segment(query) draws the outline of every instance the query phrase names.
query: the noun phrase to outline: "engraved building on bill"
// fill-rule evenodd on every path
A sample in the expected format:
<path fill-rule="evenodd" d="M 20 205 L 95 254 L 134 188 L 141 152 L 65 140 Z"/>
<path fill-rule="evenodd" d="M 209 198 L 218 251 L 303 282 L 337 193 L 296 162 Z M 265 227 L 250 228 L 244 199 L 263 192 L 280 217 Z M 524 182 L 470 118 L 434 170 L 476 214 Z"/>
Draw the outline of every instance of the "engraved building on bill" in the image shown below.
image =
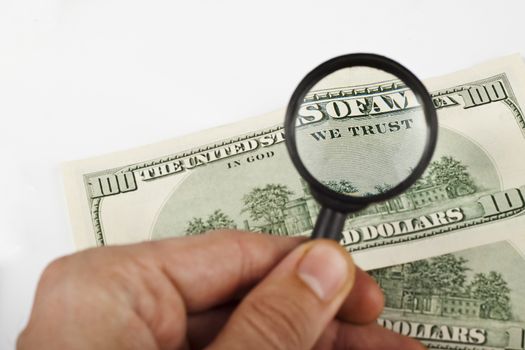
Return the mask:
<path fill-rule="evenodd" d="M 453 296 L 414 292 L 404 287 L 403 274 L 403 266 L 398 266 L 387 269 L 384 275 L 376 280 L 383 291 L 385 296 L 385 307 L 432 315 L 451 316 L 457 316 L 473 318 L 480 318 L 480 314 L 483 302 L 479 300 L 465 295 Z"/>
<path fill-rule="evenodd" d="M 426 207 L 438 202 L 443 202 L 449 200 L 451 191 L 459 195 L 464 195 L 472 193 L 469 189 L 455 188 L 451 189 L 448 185 L 435 185 L 423 184 L 425 185 L 415 186 L 403 193 L 395 197 L 383 202 L 373 204 L 360 211 L 348 215 L 349 218 L 353 218 L 370 215 L 385 215 L 395 213 L 399 213 Z M 289 201 L 282 210 L 282 216 L 279 221 L 271 224 L 261 225 L 251 225 L 248 220 L 244 220 L 244 229 L 254 231 L 268 232 L 277 235 L 292 235 L 305 232 L 312 229 L 319 212 L 320 206 L 311 194 L 307 183 L 301 178 L 302 192 L 301 196 Z"/>

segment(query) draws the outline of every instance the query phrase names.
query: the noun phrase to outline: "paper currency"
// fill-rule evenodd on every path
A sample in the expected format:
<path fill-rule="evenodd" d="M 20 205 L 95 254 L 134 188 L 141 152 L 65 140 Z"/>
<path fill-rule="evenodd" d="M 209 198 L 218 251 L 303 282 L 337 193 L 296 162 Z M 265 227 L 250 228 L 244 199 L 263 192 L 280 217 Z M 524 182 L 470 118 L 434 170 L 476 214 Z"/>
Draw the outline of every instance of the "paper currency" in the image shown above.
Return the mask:
<path fill-rule="evenodd" d="M 385 293 L 385 310 L 377 322 L 382 326 L 395 332 L 418 339 L 430 349 L 525 349 L 525 322 L 523 318 L 525 314 L 525 258 L 523 250 L 517 249 L 515 243 L 504 240 L 409 263 L 370 271 Z M 521 239 L 521 247 L 525 246 L 525 240 Z"/>
<path fill-rule="evenodd" d="M 310 195 L 307 187 L 293 167 L 286 152 L 282 127 L 283 113 L 279 112 L 172 141 L 92 159 L 69 163 L 65 167 L 65 184 L 74 232 L 78 247 L 131 242 L 198 233 L 214 228 L 232 227 L 281 235 L 307 234 L 315 221 L 319 207 Z M 450 248 L 467 247 L 481 240 L 470 237 L 474 228 L 494 222 L 502 222 L 504 226 L 524 210 L 525 163 L 521 161 L 525 146 L 525 124 L 522 108 L 525 102 L 525 69 L 522 59 L 516 55 L 491 62 L 460 72 L 426 82 L 438 112 L 440 126 L 438 145 L 433 159 L 423 178 L 405 194 L 386 202 L 374 205 L 349 216 L 341 243 L 360 258 L 360 252 L 366 252 L 367 258 L 362 264 L 368 268 L 386 266 L 424 256 L 414 242 L 423 244 L 425 253 L 435 255 Z M 344 180 L 331 186 L 350 186 Z M 373 184 L 379 188 L 389 184 Z"/>
<path fill-rule="evenodd" d="M 385 327 L 423 341 L 432 349 L 492 349 L 525 350 L 525 214 L 525 120 L 523 114 L 525 103 L 525 64 L 516 54 L 443 77 L 427 80 L 425 84 L 431 93 L 439 117 L 439 139 L 434 158 L 424 175 L 410 190 L 398 197 L 350 215 L 346 223 L 341 243 L 354 254 L 355 261 L 374 276 L 386 294 L 386 308 L 378 323 Z M 200 233 L 213 228 L 236 228 L 282 235 L 309 234 L 320 208 L 291 164 L 286 151 L 282 126 L 284 111 L 278 112 L 178 139 L 97 158 L 67 163 L 64 168 L 65 186 L 77 247 L 125 243 Z M 334 179 L 329 185 L 343 192 L 353 192 L 353 183 Z M 385 190 L 389 184 L 368 184 L 377 191 Z M 366 92 L 359 97 L 366 104 Z"/>

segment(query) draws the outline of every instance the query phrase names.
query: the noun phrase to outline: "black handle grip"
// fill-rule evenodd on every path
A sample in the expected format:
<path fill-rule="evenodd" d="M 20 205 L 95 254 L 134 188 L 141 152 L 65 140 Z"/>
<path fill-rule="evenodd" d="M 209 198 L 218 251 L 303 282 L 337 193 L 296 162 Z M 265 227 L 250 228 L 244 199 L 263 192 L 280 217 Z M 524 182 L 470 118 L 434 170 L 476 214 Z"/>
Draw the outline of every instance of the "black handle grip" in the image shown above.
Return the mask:
<path fill-rule="evenodd" d="M 338 241 L 340 240 L 341 235 L 347 215 L 348 214 L 331 209 L 327 207 L 322 207 L 316 221 L 315 226 L 312 233 L 311 238 L 312 239 L 322 238 L 331 239 Z"/>

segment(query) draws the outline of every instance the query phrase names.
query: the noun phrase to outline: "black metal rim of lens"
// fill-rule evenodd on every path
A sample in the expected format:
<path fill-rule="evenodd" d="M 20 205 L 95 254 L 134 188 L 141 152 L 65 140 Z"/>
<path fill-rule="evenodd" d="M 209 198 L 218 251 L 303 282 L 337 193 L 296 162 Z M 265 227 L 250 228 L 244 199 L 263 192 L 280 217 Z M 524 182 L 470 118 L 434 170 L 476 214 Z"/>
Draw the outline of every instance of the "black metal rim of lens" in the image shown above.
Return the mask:
<path fill-rule="evenodd" d="M 431 159 L 436 145 L 438 128 L 436 112 L 427 89 L 417 77 L 402 65 L 384 56 L 367 53 L 355 53 L 336 57 L 321 64 L 305 76 L 292 95 L 286 113 L 284 126 L 286 145 L 293 163 L 300 174 L 308 183 L 311 187 L 312 193 L 322 204 L 343 212 L 348 212 L 375 202 L 383 201 L 393 197 L 405 191 L 423 174 Z M 306 168 L 300 159 L 296 145 L 295 125 L 297 113 L 306 95 L 316 83 L 328 75 L 342 68 L 348 68 L 357 66 L 364 66 L 379 69 L 396 76 L 413 91 L 422 106 L 427 126 L 429 131 L 424 150 L 419 162 L 410 175 L 400 183 L 386 192 L 373 195 L 360 197 L 342 194 L 329 188 L 318 181 Z"/>

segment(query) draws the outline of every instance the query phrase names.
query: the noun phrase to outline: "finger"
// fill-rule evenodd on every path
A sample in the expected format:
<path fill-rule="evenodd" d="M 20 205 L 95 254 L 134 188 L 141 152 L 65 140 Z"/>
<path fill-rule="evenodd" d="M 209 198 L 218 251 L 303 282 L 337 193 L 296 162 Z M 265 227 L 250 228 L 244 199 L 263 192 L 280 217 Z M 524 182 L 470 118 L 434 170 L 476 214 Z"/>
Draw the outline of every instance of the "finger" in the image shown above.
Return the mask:
<path fill-rule="evenodd" d="M 319 350 L 332 349 L 359 350 L 378 349 L 401 350 L 419 350 L 426 349 L 417 341 L 406 337 L 385 329 L 379 326 L 375 323 L 371 323 L 366 325 L 359 325 L 351 324 L 335 319 L 329 323 L 316 344 L 314 348 Z M 236 306 L 235 304 L 229 304 L 218 308 L 190 316 L 188 323 L 188 339 L 191 349 L 202 349 L 209 345 L 216 337 L 219 332 L 224 326 L 228 320 Z"/>
<path fill-rule="evenodd" d="M 375 323 L 364 325 L 355 325 L 334 320 L 325 331 L 313 349 L 319 350 L 332 349 L 357 350 L 375 350 L 379 349 L 398 350 L 425 350 L 426 348 L 418 341 L 408 337 L 400 335 L 384 328 Z"/>
<path fill-rule="evenodd" d="M 271 348 L 302 349 L 311 348 L 327 325 L 334 317 L 353 285 L 355 276 L 355 267 L 349 254 L 335 242 L 326 240 L 315 240 L 307 243 L 297 248 L 275 267 L 270 274 L 243 299 L 211 346 L 212 349 L 248 349 Z"/>
<path fill-rule="evenodd" d="M 345 300 L 338 313 L 338 319 L 352 323 L 367 324 L 375 320 L 379 316 L 383 309 L 384 305 L 384 297 L 382 291 L 374 280 L 364 271 L 357 267 L 354 286 L 349 295 Z"/>
<path fill-rule="evenodd" d="M 187 338 L 191 349 L 201 349 L 207 346 L 217 335 L 224 326 L 239 303 L 235 302 L 195 314 L 189 315 L 188 319 Z"/>
<path fill-rule="evenodd" d="M 226 302 L 242 290 L 250 287 L 261 279 L 289 252 L 306 239 L 299 237 L 292 238 L 229 230 L 221 230 L 203 235 L 154 241 L 140 247 L 147 250 L 148 259 L 155 261 L 159 269 L 165 273 L 180 293 L 189 312 L 197 312 Z"/>
<path fill-rule="evenodd" d="M 350 323 L 367 324 L 375 320 L 380 314 L 383 308 L 383 295 L 380 289 L 372 278 L 365 272 L 357 267 L 354 286 L 338 312 L 338 319 Z M 188 323 L 188 336 L 193 348 L 201 348 L 205 346 L 214 339 L 220 330 L 224 325 L 238 302 L 238 301 L 209 310 L 190 315 Z"/>

